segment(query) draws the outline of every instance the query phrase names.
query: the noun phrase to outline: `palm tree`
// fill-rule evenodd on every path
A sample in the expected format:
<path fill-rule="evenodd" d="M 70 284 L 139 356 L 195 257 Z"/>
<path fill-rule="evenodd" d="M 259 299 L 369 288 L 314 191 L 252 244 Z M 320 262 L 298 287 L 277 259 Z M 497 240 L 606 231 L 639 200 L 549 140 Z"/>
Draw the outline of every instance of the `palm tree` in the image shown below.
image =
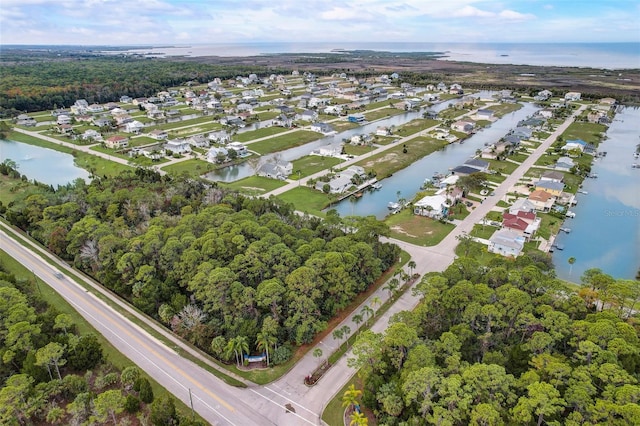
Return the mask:
<path fill-rule="evenodd" d="M 350 416 L 351 420 L 349 424 L 351 426 L 367 426 L 368 424 L 368 418 L 361 412 L 353 412 Z"/>
<path fill-rule="evenodd" d="M 235 354 L 237 365 L 240 366 L 240 362 L 243 357 L 243 353 L 248 353 L 249 347 L 248 338 L 245 336 L 237 336 L 231 339 L 230 339 L 227 345 L 227 352 L 232 352 Z"/>
<path fill-rule="evenodd" d="M 361 314 L 357 314 L 352 317 L 352 321 L 356 324 L 357 328 L 359 328 L 359 325 L 362 323 L 363 319 L 363 315 Z"/>
<path fill-rule="evenodd" d="M 344 393 L 342 399 L 342 406 L 345 408 L 349 406 L 355 407 L 359 403 L 358 399 L 362 394 L 362 390 L 356 389 L 354 384 L 351 384 L 348 389 Z"/>
<path fill-rule="evenodd" d="M 413 271 L 416 267 L 417 266 L 415 261 L 411 260 L 407 264 L 410 271 L 411 276 L 413 276 Z"/>
<path fill-rule="evenodd" d="M 570 266 L 570 271 L 569 275 L 571 276 L 572 272 L 572 268 L 574 263 L 576 262 L 576 258 L 574 257 L 569 257 L 568 262 Z"/>
<path fill-rule="evenodd" d="M 269 347 L 276 344 L 277 338 L 274 336 L 264 332 L 259 332 L 256 339 L 257 349 L 265 351 L 266 355 L 267 367 L 270 363 L 269 352 Z"/>
<path fill-rule="evenodd" d="M 367 305 L 366 305 L 362 308 L 361 313 L 362 315 L 366 317 L 366 324 L 368 324 L 368 321 L 370 317 L 374 314 L 374 311 L 371 307 Z"/>
<path fill-rule="evenodd" d="M 387 285 L 383 288 L 383 290 L 387 290 L 389 293 L 389 297 L 391 300 L 396 291 L 399 285 L 399 280 L 396 278 L 392 278 L 392 279 L 388 281 Z"/>
<path fill-rule="evenodd" d="M 376 307 L 380 307 L 382 304 L 382 302 L 379 296 L 374 296 L 371 300 L 371 306 L 374 310 Z"/>

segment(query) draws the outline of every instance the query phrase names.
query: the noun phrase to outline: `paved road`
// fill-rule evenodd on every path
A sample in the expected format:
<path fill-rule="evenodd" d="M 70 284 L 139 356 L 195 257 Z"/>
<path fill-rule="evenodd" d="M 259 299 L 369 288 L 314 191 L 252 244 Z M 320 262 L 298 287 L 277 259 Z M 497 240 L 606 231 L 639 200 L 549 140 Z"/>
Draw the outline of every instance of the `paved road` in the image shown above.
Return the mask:
<path fill-rule="evenodd" d="M 0 247 L 61 294 L 100 332 L 121 351 L 177 397 L 189 405 L 189 389 L 193 397 L 194 409 L 211 424 L 222 425 L 294 425 L 321 424 L 320 416 L 325 405 L 355 372 L 346 366 L 346 355 L 313 387 L 306 387 L 302 380 L 322 361 L 312 356 L 312 350 L 288 373 L 279 380 L 266 386 L 251 386 L 247 390 L 230 387 L 203 369 L 180 356 L 146 332 L 130 322 L 94 295 L 65 277 L 61 279 L 55 277 L 52 267 L 42 260 L 41 255 L 27 250 L 0 230 Z M 476 207 L 441 243 L 434 247 L 421 247 L 398 241 L 394 241 L 410 254 L 417 265 L 415 272 L 422 274 L 432 271 L 443 271 L 454 259 L 458 236 L 468 231 L 494 207 L 496 202 L 511 188 L 585 107 L 583 106 L 568 119 L 525 160 L 495 191 L 495 195 Z M 382 332 L 387 327 L 389 319 L 396 312 L 413 309 L 419 301 L 407 290 L 385 314 L 376 320 L 372 327 L 375 332 Z M 319 346 L 327 357 L 339 343 L 328 337 Z M 378 297 L 383 301 L 390 297 L 386 291 L 378 290 L 354 312 L 359 313 L 363 305 L 371 305 L 371 298 Z M 354 333 L 357 327 L 349 317 L 344 322 Z"/>

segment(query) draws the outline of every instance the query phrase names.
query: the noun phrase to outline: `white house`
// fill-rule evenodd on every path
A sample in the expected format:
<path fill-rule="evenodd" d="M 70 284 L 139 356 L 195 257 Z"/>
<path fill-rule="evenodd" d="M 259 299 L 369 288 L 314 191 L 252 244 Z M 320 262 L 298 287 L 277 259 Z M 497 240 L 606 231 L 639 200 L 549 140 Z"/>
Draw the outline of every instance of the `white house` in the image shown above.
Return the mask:
<path fill-rule="evenodd" d="M 227 149 L 229 150 L 233 150 L 237 153 L 238 157 L 245 157 L 249 155 L 250 155 L 245 145 L 240 142 L 235 141 L 227 144 Z"/>
<path fill-rule="evenodd" d="M 97 104 L 93 104 L 86 107 L 86 111 L 89 113 L 98 113 L 104 111 L 104 107 L 101 105 Z"/>
<path fill-rule="evenodd" d="M 524 247 L 525 238 L 512 231 L 503 229 L 495 232 L 490 239 L 490 243 L 488 247 L 488 251 L 494 253 L 507 257 L 517 257 L 522 251 Z"/>
<path fill-rule="evenodd" d="M 475 123 L 468 121 L 463 120 L 459 120 L 457 121 L 451 125 L 451 129 L 457 131 L 465 133 L 471 133 L 475 127 Z"/>
<path fill-rule="evenodd" d="M 268 177 L 268 178 L 284 180 L 292 173 L 293 169 L 293 164 L 287 161 L 277 160 L 279 161 L 265 163 L 261 165 L 257 172 L 258 176 Z"/>
<path fill-rule="evenodd" d="M 128 133 L 140 133 L 140 132 L 144 127 L 144 125 L 140 122 L 136 120 L 133 120 L 133 121 L 126 123 L 124 127 L 124 131 Z"/>
<path fill-rule="evenodd" d="M 574 161 L 571 158 L 567 157 L 560 157 L 556 162 L 555 169 L 558 170 L 566 171 L 570 171 L 575 165 Z"/>
<path fill-rule="evenodd" d="M 102 135 L 97 131 L 93 129 L 87 129 L 81 136 L 82 140 L 92 140 L 101 142 L 103 139 Z"/>
<path fill-rule="evenodd" d="M 494 118 L 494 111 L 493 111 L 489 109 L 478 109 L 475 115 L 475 119 L 478 120 L 487 120 L 492 121 Z"/>
<path fill-rule="evenodd" d="M 432 218 L 437 219 L 441 218 L 446 210 L 447 206 L 447 197 L 444 195 L 429 195 L 431 196 L 426 196 L 421 199 L 414 204 L 414 214 L 418 215 L 425 216 Z"/>
<path fill-rule="evenodd" d="M 187 142 L 193 146 L 194 147 L 201 148 L 205 148 L 209 147 L 209 140 L 203 135 L 193 135 L 187 139 Z"/>
<path fill-rule="evenodd" d="M 209 149 L 207 153 L 206 160 L 211 163 L 217 163 L 221 161 L 219 160 L 225 161 L 227 158 L 228 154 L 228 150 L 223 147 L 213 147 Z"/>
<path fill-rule="evenodd" d="M 128 146 L 129 139 L 126 137 L 117 135 L 109 138 L 105 141 L 105 145 L 109 148 L 114 149 L 119 149 L 124 148 Z"/>
<path fill-rule="evenodd" d="M 187 141 L 183 140 L 175 139 L 177 140 L 172 140 L 168 141 L 164 146 L 165 151 L 168 151 L 174 154 L 186 154 L 191 152 L 191 146 Z"/>
<path fill-rule="evenodd" d="M 60 125 L 67 124 L 67 125 L 71 123 L 71 119 L 70 116 L 62 114 L 57 116 L 57 124 Z"/>
<path fill-rule="evenodd" d="M 564 99 L 568 101 L 579 101 L 581 98 L 581 93 L 579 92 L 568 92 L 567 94 L 566 92 Z"/>
<path fill-rule="evenodd" d="M 158 129 L 155 129 L 150 132 L 149 131 L 149 136 L 157 140 L 165 140 L 169 137 L 167 131 Z"/>
<path fill-rule="evenodd" d="M 335 132 L 332 126 L 326 123 L 315 123 L 310 126 L 310 130 L 312 131 L 321 133 L 326 135 L 328 134 L 335 133 Z"/>

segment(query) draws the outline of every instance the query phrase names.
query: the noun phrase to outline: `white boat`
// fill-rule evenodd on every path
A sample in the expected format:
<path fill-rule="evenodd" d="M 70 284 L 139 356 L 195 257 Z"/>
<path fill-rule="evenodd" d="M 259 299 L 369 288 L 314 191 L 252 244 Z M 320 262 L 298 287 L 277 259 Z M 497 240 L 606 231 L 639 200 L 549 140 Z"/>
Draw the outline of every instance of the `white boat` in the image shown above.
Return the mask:
<path fill-rule="evenodd" d="M 400 204 L 396 202 L 389 202 L 387 206 L 389 210 L 396 210 L 400 208 Z"/>
<path fill-rule="evenodd" d="M 382 185 L 378 182 L 375 183 L 371 185 L 372 189 L 373 189 L 377 190 L 382 188 Z"/>
<path fill-rule="evenodd" d="M 575 218 L 576 214 L 575 213 L 571 211 L 567 211 L 565 216 L 569 218 Z"/>

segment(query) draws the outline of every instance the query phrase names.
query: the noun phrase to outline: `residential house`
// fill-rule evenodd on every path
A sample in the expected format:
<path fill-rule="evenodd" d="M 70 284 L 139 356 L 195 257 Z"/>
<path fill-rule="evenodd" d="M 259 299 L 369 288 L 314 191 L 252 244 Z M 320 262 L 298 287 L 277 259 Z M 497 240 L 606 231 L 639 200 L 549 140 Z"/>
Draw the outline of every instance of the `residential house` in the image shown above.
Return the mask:
<path fill-rule="evenodd" d="M 91 115 L 86 114 L 84 115 L 79 115 L 75 117 L 76 122 L 78 122 L 91 123 L 93 120 L 93 116 Z"/>
<path fill-rule="evenodd" d="M 128 155 L 133 156 L 142 155 L 150 159 L 155 161 L 159 160 L 166 155 L 165 150 L 159 145 L 152 145 L 154 146 L 149 146 L 137 148 L 133 148 Z"/>
<path fill-rule="evenodd" d="M 594 154 L 596 150 L 594 145 L 588 143 L 580 139 L 576 139 L 574 140 L 567 140 L 565 144 L 562 148 L 565 151 L 579 150 L 581 152 L 587 154 Z"/>
<path fill-rule="evenodd" d="M 361 124 L 367 121 L 363 114 L 351 114 L 353 115 L 349 115 L 347 119 L 350 122 Z"/>
<path fill-rule="evenodd" d="M 238 157 L 245 157 L 250 155 L 246 147 L 243 143 L 235 141 L 227 144 L 227 149 L 235 151 Z"/>
<path fill-rule="evenodd" d="M 208 137 L 210 141 L 217 143 L 224 144 L 228 143 L 231 139 L 231 135 L 227 132 L 223 130 L 215 132 L 213 132 L 209 133 Z"/>
<path fill-rule="evenodd" d="M 453 174 L 460 176 L 466 176 L 474 173 L 478 173 L 479 171 L 477 168 L 469 166 L 462 165 L 456 167 L 451 170 Z"/>
<path fill-rule="evenodd" d="M 149 136 L 157 140 L 164 140 L 168 139 L 168 132 L 165 130 L 155 129 L 150 132 L 149 131 Z"/>
<path fill-rule="evenodd" d="M 190 153 L 192 151 L 191 146 L 186 140 L 180 139 L 176 139 L 174 140 L 170 140 L 165 143 L 163 148 L 168 153 L 181 155 Z"/>
<path fill-rule="evenodd" d="M 541 219 L 537 217 L 535 212 L 518 211 L 515 215 L 510 213 L 503 213 L 502 229 L 507 229 L 519 234 L 524 237 L 526 241 L 530 240 L 540 226 Z"/>
<path fill-rule="evenodd" d="M 67 115 L 62 114 L 57 116 L 57 120 L 56 121 L 58 125 L 69 125 L 71 122 L 71 117 Z"/>
<path fill-rule="evenodd" d="M 553 93 L 550 91 L 545 89 L 545 90 L 540 91 L 535 97 L 534 95 L 534 100 L 539 101 L 545 101 L 552 97 Z"/>
<path fill-rule="evenodd" d="M 528 212 L 535 212 L 537 209 L 535 204 L 527 198 L 517 198 L 509 208 L 509 213 L 516 216 L 519 211 Z"/>
<path fill-rule="evenodd" d="M 533 136 L 533 131 L 530 129 L 526 127 L 517 127 L 511 131 L 511 134 L 521 138 L 522 139 L 529 139 Z"/>
<path fill-rule="evenodd" d="M 88 140 L 92 140 L 98 142 L 102 142 L 103 138 L 101 134 L 97 131 L 93 129 L 88 129 L 81 135 L 81 139 L 86 141 Z"/>
<path fill-rule="evenodd" d="M 310 110 L 306 110 L 296 115 L 295 119 L 298 120 L 312 122 L 316 121 L 318 118 L 318 113 L 315 111 Z"/>
<path fill-rule="evenodd" d="M 320 107 L 324 107 L 330 99 L 324 98 L 312 97 L 308 102 L 308 106 L 309 108 Z"/>
<path fill-rule="evenodd" d="M 133 119 L 130 115 L 126 114 L 119 114 L 114 116 L 115 121 L 117 126 L 124 126 L 124 125 L 133 121 Z"/>
<path fill-rule="evenodd" d="M 91 113 L 99 113 L 104 111 L 104 107 L 101 105 L 97 104 L 93 104 L 86 107 L 86 112 Z"/>
<path fill-rule="evenodd" d="M 546 180 L 556 182 L 563 182 L 564 180 L 564 175 L 562 172 L 554 171 L 546 171 L 541 175 L 540 180 Z"/>
<path fill-rule="evenodd" d="M 571 170 L 575 165 L 574 161 L 571 158 L 567 157 L 560 157 L 556 162 L 555 169 L 558 170 L 567 171 L 571 171 Z"/>
<path fill-rule="evenodd" d="M 537 189 L 529 194 L 528 200 L 535 208 L 535 210 L 543 212 L 550 212 L 556 200 L 556 197 L 548 191 L 541 189 Z"/>
<path fill-rule="evenodd" d="M 92 119 L 93 124 L 98 127 L 110 127 L 112 123 L 110 118 L 102 117 L 95 117 L 95 115 Z"/>
<path fill-rule="evenodd" d="M 338 115 L 342 114 L 342 109 L 341 105 L 329 105 L 331 106 L 327 106 L 323 111 L 325 114 L 332 115 Z"/>
<path fill-rule="evenodd" d="M 268 177 L 274 179 L 284 180 L 292 173 L 293 167 L 292 162 L 279 161 L 274 162 L 269 162 L 261 165 L 257 172 L 258 176 Z"/>
<path fill-rule="evenodd" d="M 414 203 L 414 214 L 429 217 L 435 219 L 439 219 L 446 215 L 449 206 L 446 195 L 434 195 L 426 196 Z"/>
<path fill-rule="evenodd" d="M 546 119 L 550 119 L 553 118 L 554 113 L 553 112 L 551 109 L 543 109 L 539 111 L 538 110 L 538 115 Z"/>
<path fill-rule="evenodd" d="M 131 97 L 124 95 L 120 97 L 119 102 L 124 103 L 131 103 L 133 99 Z"/>
<path fill-rule="evenodd" d="M 489 109 L 478 109 L 475 115 L 475 119 L 478 120 L 486 120 L 493 121 L 494 119 L 494 111 L 493 111 Z"/>
<path fill-rule="evenodd" d="M 547 192 L 554 196 L 560 196 L 564 189 L 564 183 L 560 182 L 556 182 L 545 180 L 539 180 L 535 185 L 535 190 L 542 190 Z"/>
<path fill-rule="evenodd" d="M 73 133 L 73 127 L 69 124 L 60 124 L 56 126 L 56 130 L 60 133 L 65 135 L 69 135 Z"/>
<path fill-rule="evenodd" d="M 449 91 L 450 94 L 463 94 L 464 92 L 461 85 L 456 83 L 455 83 L 450 86 Z"/>
<path fill-rule="evenodd" d="M 291 128 L 293 125 L 293 120 L 285 114 L 280 114 L 280 115 L 273 119 L 271 124 L 274 126 L 282 127 L 287 128 Z"/>
<path fill-rule="evenodd" d="M 342 193 L 354 185 L 353 180 L 355 176 L 361 180 L 363 180 L 367 177 L 363 167 L 358 166 L 351 166 L 346 169 L 341 171 L 332 179 L 328 182 L 329 186 L 329 193 Z M 322 191 L 327 182 L 317 181 L 315 188 L 318 190 Z"/>
<path fill-rule="evenodd" d="M 541 127 L 545 122 L 544 118 L 538 117 L 531 117 L 521 121 L 518 123 L 518 127 L 525 127 L 531 129 L 535 129 Z"/>
<path fill-rule="evenodd" d="M 133 121 L 126 123 L 124 127 L 124 131 L 128 133 L 133 133 L 137 134 L 141 132 L 144 127 L 144 125 L 140 122 L 136 120 L 133 120 Z"/>
<path fill-rule="evenodd" d="M 423 100 L 429 102 L 431 102 L 436 101 L 440 99 L 440 95 L 437 93 L 427 93 L 423 95 Z"/>
<path fill-rule="evenodd" d="M 123 136 L 117 135 L 116 135 L 106 139 L 105 144 L 108 148 L 115 149 L 120 149 L 125 148 L 127 147 L 129 142 L 129 138 Z"/>
<path fill-rule="evenodd" d="M 471 159 L 464 162 L 463 166 L 467 166 L 475 168 L 479 172 L 485 172 L 489 171 L 490 163 L 479 159 Z"/>
<path fill-rule="evenodd" d="M 16 117 L 16 124 L 20 126 L 31 127 L 32 127 L 36 126 L 37 122 L 36 121 L 33 117 L 29 116 L 26 114 L 21 114 Z"/>
<path fill-rule="evenodd" d="M 228 155 L 228 150 L 223 147 L 211 147 L 208 151 L 206 157 L 206 161 L 213 163 L 222 163 L 227 161 Z"/>
<path fill-rule="evenodd" d="M 564 99 L 567 101 L 579 101 L 581 98 L 581 93 L 579 92 L 569 92 L 565 94 Z"/>
<path fill-rule="evenodd" d="M 253 110 L 253 105 L 243 102 L 236 105 L 236 111 L 240 112 L 251 111 Z"/>
<path fill-rule="evenodd" d="M 441 82 L 437 84 L 436 89 L 437 90 L 440 92 L 444 92 L 447 91 L 447 85 L 443 82 Z"/>
<path fill-rule="evenodd" d="M 326 123 L 313 123 L 310 127 L 311 132 L 312 131 L 317 132 L 327 135 L 328 134 L 335 133 L 335 131 L 332 126 Z"/>
<path fill-rule="evenodd" d="M 378 136 L 390 136 L 391 134 L 391 132 L 389 128 L 384 126 L 379 126 L 378 128 L 377 126 L 376 133 L 374 133 Z"/>
<path fill-rule="evenodd" d="M 209 147 L 209 140 L 203 135 L 193 135 L 187 139 L 187 142 L 194 147 L 199 148 L 205 148 Z"/>
<path fill-rule="evenodd" d="M 475 126 L 475 123 L 471 121 L 463 120 L 459 120 L 457 121 L 451 125 L 451 129 L 457 131 L 462 132 L 467 134 L 472 132 Z"/>
<path fill-rule="evenodd" d="M 495 253 L 507 257 L 516 257 L 520 255 L 524 247 L 525 239 L 519 234 L 509 230 L 503 229 L 495 232 L 489 240 L 488 252 Z"/>

